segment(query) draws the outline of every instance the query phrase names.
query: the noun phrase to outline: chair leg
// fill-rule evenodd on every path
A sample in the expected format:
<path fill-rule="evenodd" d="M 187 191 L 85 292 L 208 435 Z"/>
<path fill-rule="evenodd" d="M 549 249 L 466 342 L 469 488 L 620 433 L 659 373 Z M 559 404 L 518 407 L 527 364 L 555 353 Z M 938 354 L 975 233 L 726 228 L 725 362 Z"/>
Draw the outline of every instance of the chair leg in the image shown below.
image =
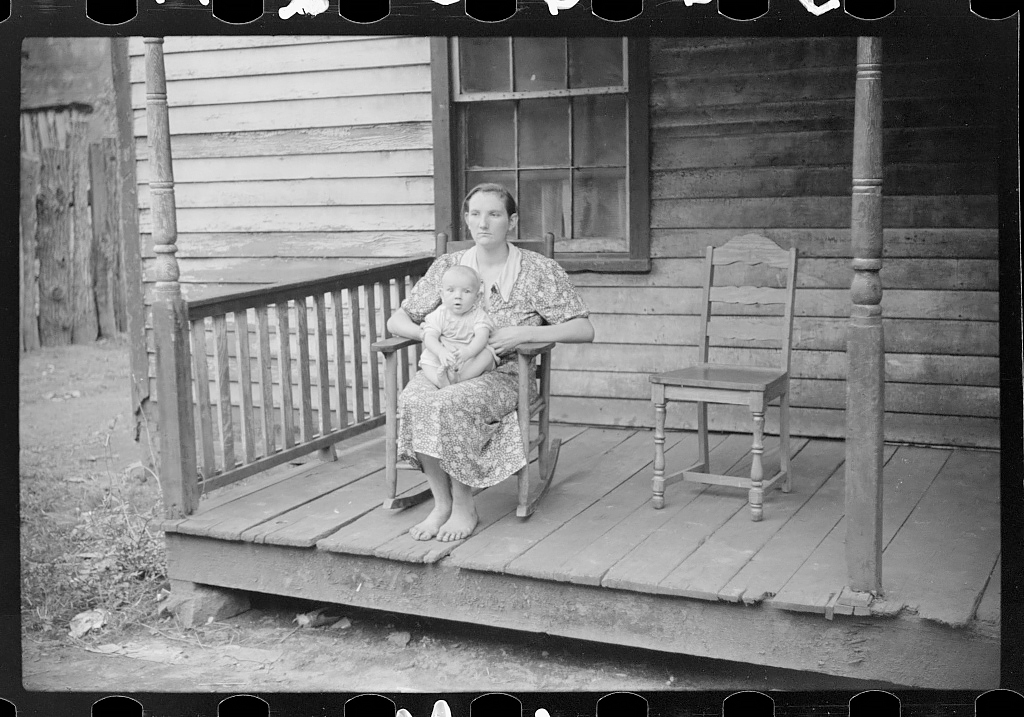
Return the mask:
<path fill-rule="evenodd" d="M 752 410 L 753 418 L 753 443 L 752 447 L 751 484 L 749 492 L 749 501 L 753 521 L 760 521 L 763 517 L 763 471 L 762 456 L 764 451 L 763 442 L 764 410 L 763 406 L 756 410 Z"/>
<path fill-rule="evenodd" d="M 665 451 L 664 446 L 666 438 L 665 433 L 667 406 L 664 386 L 659 384 L 652 384 L 652 400 L 654 404 L 655 416 L 654 436 L 655 454 L 653 468 L 654 473 L 652 484 L 652 504 L 655 509 L 661 509 L 664 505 L 665 479 Z"/>
<path fill-rule="evenodd" d="M 780 468 L 785 474 L 785 478 L 782 484 L 782 492 L 789 493 L 791 489 L 790 446 L 789 417 L 789 399 L 788 392 L 781 395 L 780 408 Z"/>
<path fill-rule="evenodd" d="M 705 473 L 710 473 L 709 442 L 708 435 L 707 406 L 707 402 L 697 402 L 697 409 L 698 437 L 698 444 L 699 460 L 703 467 L 700 469 Z"/>
<path fill-rule="evenodd" d="M 385 355 L 385 475 L 387 491 L 384 508 L 388 508 L 395 499 L 397 492 L 397 441 L 398 437 L 397 412 L 398 390 L 397 382 L 398 360 L 397 352 L 390 352 Z"/>

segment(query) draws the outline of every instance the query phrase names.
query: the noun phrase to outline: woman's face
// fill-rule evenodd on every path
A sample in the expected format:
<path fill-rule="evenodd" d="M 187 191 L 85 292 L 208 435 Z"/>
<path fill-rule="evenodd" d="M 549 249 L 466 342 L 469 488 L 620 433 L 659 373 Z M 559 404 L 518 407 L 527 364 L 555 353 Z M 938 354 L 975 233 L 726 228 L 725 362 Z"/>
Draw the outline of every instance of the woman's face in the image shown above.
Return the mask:
<path fill-rule="evenodd" d="M 474 240 L 478 246 L 487 248 L 505 243 L 507 239 L 507 234 L 515 228 L 517 218 L 516 214 L 509 216 L 501 197 L 495 193 L 485 192 L 478 192 L 470 198 L 467 211 L 464 218 Z"/>

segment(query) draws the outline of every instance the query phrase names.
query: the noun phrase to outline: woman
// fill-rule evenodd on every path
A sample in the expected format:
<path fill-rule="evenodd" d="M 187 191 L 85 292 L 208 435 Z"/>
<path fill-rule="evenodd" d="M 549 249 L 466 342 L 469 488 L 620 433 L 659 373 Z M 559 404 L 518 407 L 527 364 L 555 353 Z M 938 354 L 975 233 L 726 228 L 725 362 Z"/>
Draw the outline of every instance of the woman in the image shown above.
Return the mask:
<path fill-rule="evenodd" d="M 518 400 L 518 369 L 515 348 L 527 342 L 592 342 L 594 334 L 588 311 L 563 269 L 553 260 L 508 243 L 518 219 L 515 200 L 501 184 L 481 184 L 471 190 L 463 203 L 464 219 L 476 245 L 471 249 L 439 257 L 388 322 L 390 333 L 409 338 L 422 339 L 420 323 L 440 302 L 441 275 L 454 264 L 472 266 L 483 279 L 485 302 L 496 328 L 487 344 L 501 360 L 495 371 L 439 390 L 419 371 L 400 395 L 399 459 L 407 459 L 423 468 L 433 495 L 434 506 L 427 518 L 408 530 L 416 540 L 454 541 L 469 537 L 478 522 L 472 490 L 493 485 L 516 473 L 526 462 L 515 412 Z"/>

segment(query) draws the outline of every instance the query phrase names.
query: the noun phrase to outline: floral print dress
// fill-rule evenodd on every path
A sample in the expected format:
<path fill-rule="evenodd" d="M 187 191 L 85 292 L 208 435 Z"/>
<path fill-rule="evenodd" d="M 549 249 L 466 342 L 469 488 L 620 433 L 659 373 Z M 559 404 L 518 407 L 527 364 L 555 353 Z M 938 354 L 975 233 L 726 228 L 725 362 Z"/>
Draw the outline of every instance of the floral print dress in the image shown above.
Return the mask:
<path fill-rule="evenodd" d="M 500 483 L 526 465 L 516 410 L 518 403 L 518 363 L 515 351 L 503 356 L 497 369 L 470 380 L 438 389 L 419 371 L 406 386 L 399 398 L 398 460 L 406 460 L 420 468 L 414 454 L 419 453 L 438 458 L 441 466 L 453 479 L 477 489 Z M 496 327 L 555 324 L 590 315 L 589 311 L 564 270 L 554 261 L 535 252 L 523 249 L 521 269 L 506 302 L 495 288 L 489 297 L 489 313 Z M 447 269 L 459 263 L 464 251 L 440 256 L 416 285 L 401 307 L 415 323 L 421 323 L 427 314 L 440 304 L 441 277 Z"/>

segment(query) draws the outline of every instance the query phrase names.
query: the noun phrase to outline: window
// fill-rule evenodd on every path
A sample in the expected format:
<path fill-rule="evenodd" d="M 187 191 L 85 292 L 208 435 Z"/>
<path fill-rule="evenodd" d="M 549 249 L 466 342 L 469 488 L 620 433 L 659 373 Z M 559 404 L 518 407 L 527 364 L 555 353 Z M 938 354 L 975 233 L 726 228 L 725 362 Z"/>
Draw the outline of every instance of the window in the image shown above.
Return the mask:
<path fill-rule="evenodd" d="M 517 239 L 538 238 L 549 232 L 555 236 L 556 257 L 567 270 L 649 271 L 649 182 L 647 41 L 621 38 L 484 37 L 436 39 L 432 42 L 436 220 L 439 231 L 451 232 L 455 239 L 468 238 L 461 216 L 461 201 L 470 187 L 482 182 L 498 182 L 510 188 L 521 207 Z"/>

